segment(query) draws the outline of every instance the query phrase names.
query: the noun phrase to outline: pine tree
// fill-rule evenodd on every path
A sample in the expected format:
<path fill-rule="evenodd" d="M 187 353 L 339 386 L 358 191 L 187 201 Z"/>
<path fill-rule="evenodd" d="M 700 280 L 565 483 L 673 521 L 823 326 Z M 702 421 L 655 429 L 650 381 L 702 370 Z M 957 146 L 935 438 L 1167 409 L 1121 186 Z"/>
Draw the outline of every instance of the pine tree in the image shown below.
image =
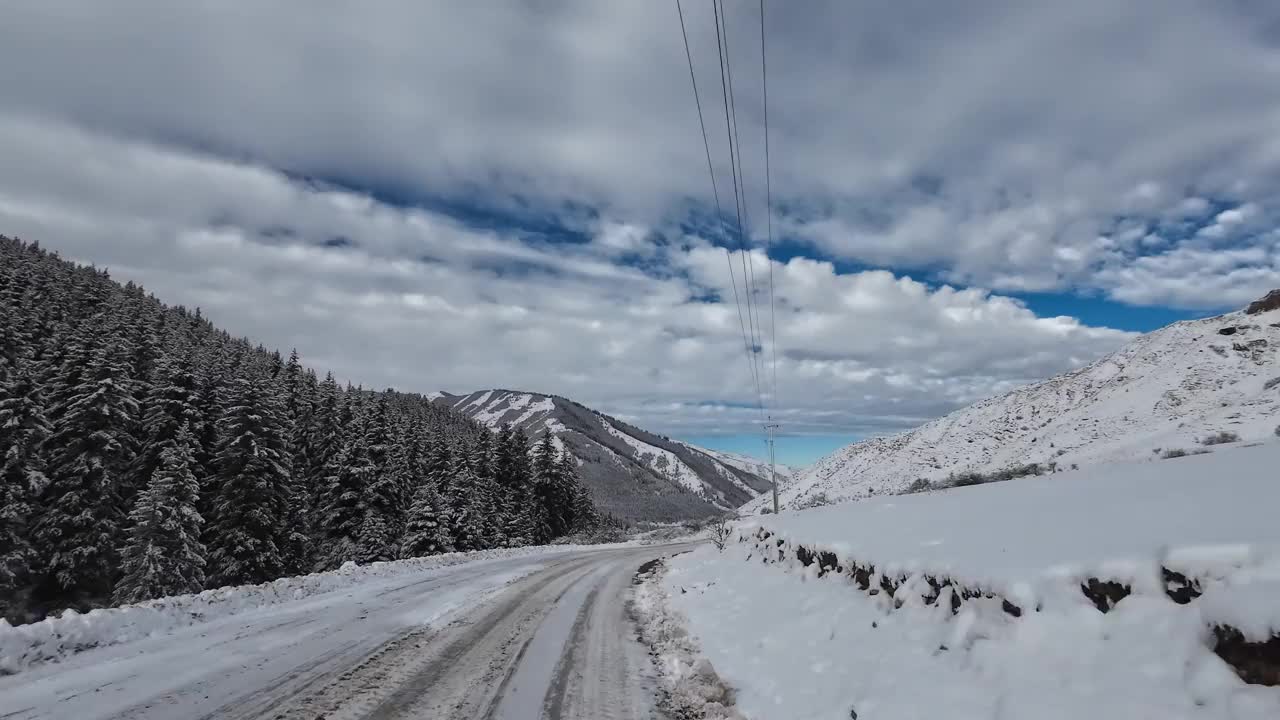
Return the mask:
<path fill-rule="evenodd" d="M 43 396 L 30 374 L 29 365 L 18 361 L 12 366 L 0 366 L 0 616 L 8 615 L 10 603 L 5 599 L 27 582 L 35 554 L 29 539 L 33 508 L 32 500 L 45 488 L 44 463 L 38 449 L 51 432 L 51 427 L 44 414 Z"/>
<path fill-rule="evenodd" d="M 232 400 L 219 424 L 222 441 L 216 459 L 218 489 L 213 503 L 208 543 L 209 555 L 209 579 L 214 586 L 263 582 L 282 576 L 286 566 L 286 551 L 290 530 L 286 526 L 289 499 L 290 471 L 286 443 L 287 430 L 280 416 L 281 411 L 262 379 L 242 378 L 235 383 Z"/>
<path fill-rule="evenodd" d="M 128 449 L 133 443 L 127 432 L 138 409 L 125 380 L 122 358 L 108 345 L 95 352 L 78 386 L 66 394 L 64 403 L 54 410 L 58 418 L 48 442 L 50 482 L 40 501 L 44 511 L 35 525 L 34 540 L 46 558 L 44 569 L 53 584 L 53 599 L 81 605 L 107 595 L 113 584 L 121 526 L 125 516 L 120 493 L 122 479 L 132 461 Z"/>
<path fill-rule="evenodd" d="M 311 497 L 312 516 L 308 523 L 313 545 L 320 545 L 324 538 L 323 518 L 332 500 L 329 494 L 336 481 L 339 460 L 344 448 L 344 431 L 342 420 L 345 409 L 341 391 L 330 372 L 320 385 L 318 391 L 318 402 L 312 419 L 310 463 L 308 467 L 307 491 Z"/>
<path fill-rule="evenodd" d="M 483 549 L 483 522 L 477 515 L 478 506 L 475 499 L 476 480 L 468 460 L 467 447 L 455 448 L 450 454 L 451 460 L 447 488 L 450 507 L 450 533 L 455 549 L 461 551 Z"/>
<path fill-rule="evenodd" d="M 161 455 L 161 463 L 138 498 L 130 517 L 131 525 L 128 541 L 121 553 L 123 574 L 116 585 L 113 599 L 117 603 L 134 603 L 153 598 L 199 592 L 205 585 L 206 552 L 200 538 L 203 521 L 196 508 L 199 487 L 193 472 L 195 441 L 188 424 L 183 424 Z"/>
<path fill-rule="evenodd" d="M 401 557 L 407 558 L 420 557 L 454 550 L 448 528 L 450 523 L 447 506 L 434 483 L 425 479 L 417 489 L 409 512 L 406 530 L 401 549 Z"/>
<path fill-rule="evenodd" d="M 506 541 L 505 522 L 503 516 L 503 503 L 499 502 L 500 494 L 495 477 L 496 459 L 492 439 L 492 433 L 486 430 L 480 430 L 475 436 L 468 453 L 468 464 L 471 469 L 474 483 L 470 496 L 471 511 L 476 520 L 477 536 L 476 549 L 485 549 L 503 546 Z"/>
<path fill-rule="evenodd" d="M 521 430 L 515 429 L 506 434 L 505 443 L 500 433 L 499 442 L 498 473 L 502 486 L 505 521 L 504 532 L 509 547 L 532 544 L 537 534 L 536 520 L 539 515 L 536 509 L 529 437 Z"/>
<path fill-rule="evenodd" d="M 362 563 L 391 560 L 397 555 L 399 542 L 396 531 L 403 523 L 404 508 L 401 503 L 403 478 L 396 474 L 393 461 L 389 415 L 388 393 L 382 393 L 365 425 L 364 443 L 371 472 L 362 490 L 361 504 L 363 513 L 358 539 L 357 559 Z"/>
<path fill-rule="evenodd" d="M 194 437 L 190 470 L 200 485 L 196 514 L 205 518 L 206 576 L 213 583 L 263 580 L 330 562 L 387 558 L 420 541 L 425 549 L 452 546 L 454 529 L 462 534 L 459 545 L 472 548 L 524 543 L 549 533 L 534 530 L 535 518 L 546 515 L 537 499 L 527 436 L 515 431 L 507 443 L 456 412 L 418 396 L 340 387 L 331 377 L 322 383 L 292 355 L 288 358 L 214 327 L 198 308 L 166 307 L 136 284 L 118 285 L 105 271 L 71 264 L 36 246 L 0 236 L 0 405 L 9 416 L 27 418 L 0 426 L 0 552 L 7 617 L 24 620 L 72 605 L 84 608 L 107 602 L 118 579 L 118 554 L 138 523 L 124 532 L 131 511 L 152 502 L 151 483 L 184 422 Z M 245 382 L 257 388 L 247 400 Z M 13 441 L 14 427 L 25 440 Z"/>
<path fill-rule="evenodd" d="M 373 480 L 377 470 L 370 461 L 366 435 L 358 427 L 335 464 L 334 471 L 325 493 L 325 504 L 321 521 L 324 538 L 320 564 L 321 569 L 335 569 L 348 560 L 357 560 L 360 555 L 360 539 L 365 518 L 364 503 L 365 489 Z"/>
<path fill-rule="evenodd" d="M 173 358 L 166 357 L 159 362 L 156 371 L 156 381 L 145 399 L 141 428 L 142 448 L 135 462 L 134 477 L 139 486 L 149 483 L 150 479 L 161 465 L 163 452 L 175 444 L 179 429 L 186 425 L 189 429 L 201 426 L 203 418 L 196 405 L 198 389 L 193 365 L 189 357 Z M 199 447 L 192 434 L 193 463 Z"/>
<path fill-rule="evenodd" d="M 555 537 L 555 514 L 556 494 L 559 483 L 557 453 L 550 433 L 545 433 L 534 453 L 534 501 L 531 505 L 533 535 L 531 539 L 534 544 L 545 544 Z"/>
<path fill-rule="evenodd" d="M 566 448 L 562 452 L 559 463 L 559 473 L 561 480 L 565 485 L 565 494 L 568 502 L 569 514 L 567 525 L 569 531 L 583 531 L 592 529 L 598 525 L 597 511 L 586 488 L 582 483 L 578 471 L 578 461 Z"/>
<path fill-rule="evenodd" d="M 289 516 L 288 523 L 291 531 L 287 555 L 287 568 L 292 575 L 312 566 L 314 551 L 313 544 L 316 488 L 312 483 L 312 447 L 314 438 L 313 421 L 315 396 L 314 375 L 308 373 L 302 368 L 296 349 L 293 349 L 282 373 L 282 387 L 289 431 L 289 451 L 292 471 L 291 478 Z"/>

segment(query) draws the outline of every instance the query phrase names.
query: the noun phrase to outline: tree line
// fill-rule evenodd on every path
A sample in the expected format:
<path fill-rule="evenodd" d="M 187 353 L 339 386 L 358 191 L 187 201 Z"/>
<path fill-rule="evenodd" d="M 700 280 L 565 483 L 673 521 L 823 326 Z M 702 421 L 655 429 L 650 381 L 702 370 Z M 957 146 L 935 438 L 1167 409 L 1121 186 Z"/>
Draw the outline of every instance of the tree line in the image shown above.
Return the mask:
<path fill-rule="evenodd" d="M 538 544 L 594 526 L 601 520 L 578 477 L 577 461 L 548 435 L 536 443 L 520 431 L 489 429 L 420 395 L 340 386 L 330 373 L 322 380 L 293 353 L 288 358 L 217 329 L 196 310 L 166 306 L 135 284 L 119 285 L 105 271 L 65 261 L 35 244 L 0 236 L 0 616 L 23 623 L 64 608 L 83 609 L 336 568 L 349 561 L 365 563 L 449 552 Z"/>

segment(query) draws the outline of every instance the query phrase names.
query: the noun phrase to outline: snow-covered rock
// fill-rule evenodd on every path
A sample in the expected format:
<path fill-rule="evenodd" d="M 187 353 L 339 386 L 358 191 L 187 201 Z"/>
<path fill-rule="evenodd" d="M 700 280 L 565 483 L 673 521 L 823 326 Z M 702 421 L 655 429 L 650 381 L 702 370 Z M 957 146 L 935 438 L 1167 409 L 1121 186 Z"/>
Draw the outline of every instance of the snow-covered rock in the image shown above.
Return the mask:
<path fill-rule="evenodd" d="M 1058 469 L 1137 460 L 1157 460 L 1159 453 L 1172 449 L 1193 449 L 1208 435 L 1224 432 L 1236 434 L 1242 444 L 1273 438 L 1280 416 L 1280 308 L 1253 313 L 1237 312 L 1207 319 L 1179 322 L 1140 337 L 1121 350 L 1077 370 L 976 403 L 905 433 L 854 443 L 818 461 L 782 491 L 782 506 L 801 507 L 818 499 L 833 502 L 899 492 L 920 479 L 936 482 L 966 471 L 988 472 L 1023 463 L 1055 464 Z M 744 513 L 757 512 L 766 505 L 761 498 L 741 508 Z"/>

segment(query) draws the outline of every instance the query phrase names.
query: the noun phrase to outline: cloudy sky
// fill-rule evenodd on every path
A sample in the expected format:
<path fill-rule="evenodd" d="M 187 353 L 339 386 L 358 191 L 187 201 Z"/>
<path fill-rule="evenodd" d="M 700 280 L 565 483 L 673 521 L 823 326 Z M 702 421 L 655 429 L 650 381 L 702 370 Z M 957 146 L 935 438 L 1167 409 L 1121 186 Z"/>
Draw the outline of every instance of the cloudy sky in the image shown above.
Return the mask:
<path fill-rule="evenodd" d="M 0 46 L 0 233 L 23 237 L 144 284 L 164 300 L 198 307 L 227 329 L 282 348 L 296 347 L 310 364 L 367 386 L 462 392 L 495 386 L 559 393 L 659 432 L 754 451 L 759 410 L 724 251 L 739 242 L 718 223 L 674 0 L 264 3 L 47 0 L 5 6 Z M 1280 5 L 1264 0 L 1025 0 L 765 3 L 774 242 L 766 252 L 759 6 L 725 0 L 742 160 L 748 236 L 763 309 L 772 272 L 776 318 L 776 392 L 769 315 L 763 313 L 764 402 L 789 435 L 783 455 L 796 462 L 857 437 L 902 429 L 993 393 L 1082 364 L 1123 344 L 1134 332 L 1239 306 L 1280 284 Z M 722 203 L 733 204 L 711 3 L 685 0 L 684 9 Z"/>

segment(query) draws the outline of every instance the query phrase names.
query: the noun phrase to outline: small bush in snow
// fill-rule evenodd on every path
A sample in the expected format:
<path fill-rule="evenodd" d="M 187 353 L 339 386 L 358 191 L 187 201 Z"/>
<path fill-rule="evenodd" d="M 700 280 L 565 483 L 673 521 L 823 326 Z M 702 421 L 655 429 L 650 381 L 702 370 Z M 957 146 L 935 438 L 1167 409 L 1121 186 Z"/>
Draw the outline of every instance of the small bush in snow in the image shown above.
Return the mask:
<path fill-rule="evenodd" d="M 1279 425 L 1274 429 L 1274 434 L 1278 437 L 1280 437 L 1280 425 Z"/>
<path fill-rule="evenodd" d="M 1203 445 L 1208 446 L 1238 442 L 1240 439 L 1239 435 L 1233 432 L 1225 431 L 1221 431 L 1207 436 L 1198 441 Z"/>
<path fill-rule="evenodd" d="M 1206 449 L 1194 449 L 1189 451 L 1178 448 L 1173 448 L 1165 451 L 1161 456 L 1162 459 L 1171 459 L 1184 457 L 1192 455 L 1198 455 L 1207 454 L 1212 452 Z"/>
<path fill-rule="evenodd" d="M 1034 463 L 1015 465 L 985 474 L 972 471 L 951 475 L 943 485 L 945 487 L 963 487 L 998 482 L 1002 482 L 1022 477 L 1042 475 L 1056 470 L 1056 463 L 1045 465 Z"/>
<path fill-rule="evenodd" d="M 710 539 L 713 545 L 721 552 L 725 550 L 732 535 L 732 527 L 727 518 L 720 518 L 711 524 L 710 529 Z"/>
<path fill-rule="evenodd" d="M 904 493 L 911 494 L 930 491 L 933 487 L 932 483 L 924 478 L 918 478 L 905 489 Z"/>
<path fill-rule="evenodd" d="M 794 508 L 797 510 L 803 510 L 826 506 L 833 504 L 833 501 L 823 492 L 811 496 L 795 504 Z"/>

